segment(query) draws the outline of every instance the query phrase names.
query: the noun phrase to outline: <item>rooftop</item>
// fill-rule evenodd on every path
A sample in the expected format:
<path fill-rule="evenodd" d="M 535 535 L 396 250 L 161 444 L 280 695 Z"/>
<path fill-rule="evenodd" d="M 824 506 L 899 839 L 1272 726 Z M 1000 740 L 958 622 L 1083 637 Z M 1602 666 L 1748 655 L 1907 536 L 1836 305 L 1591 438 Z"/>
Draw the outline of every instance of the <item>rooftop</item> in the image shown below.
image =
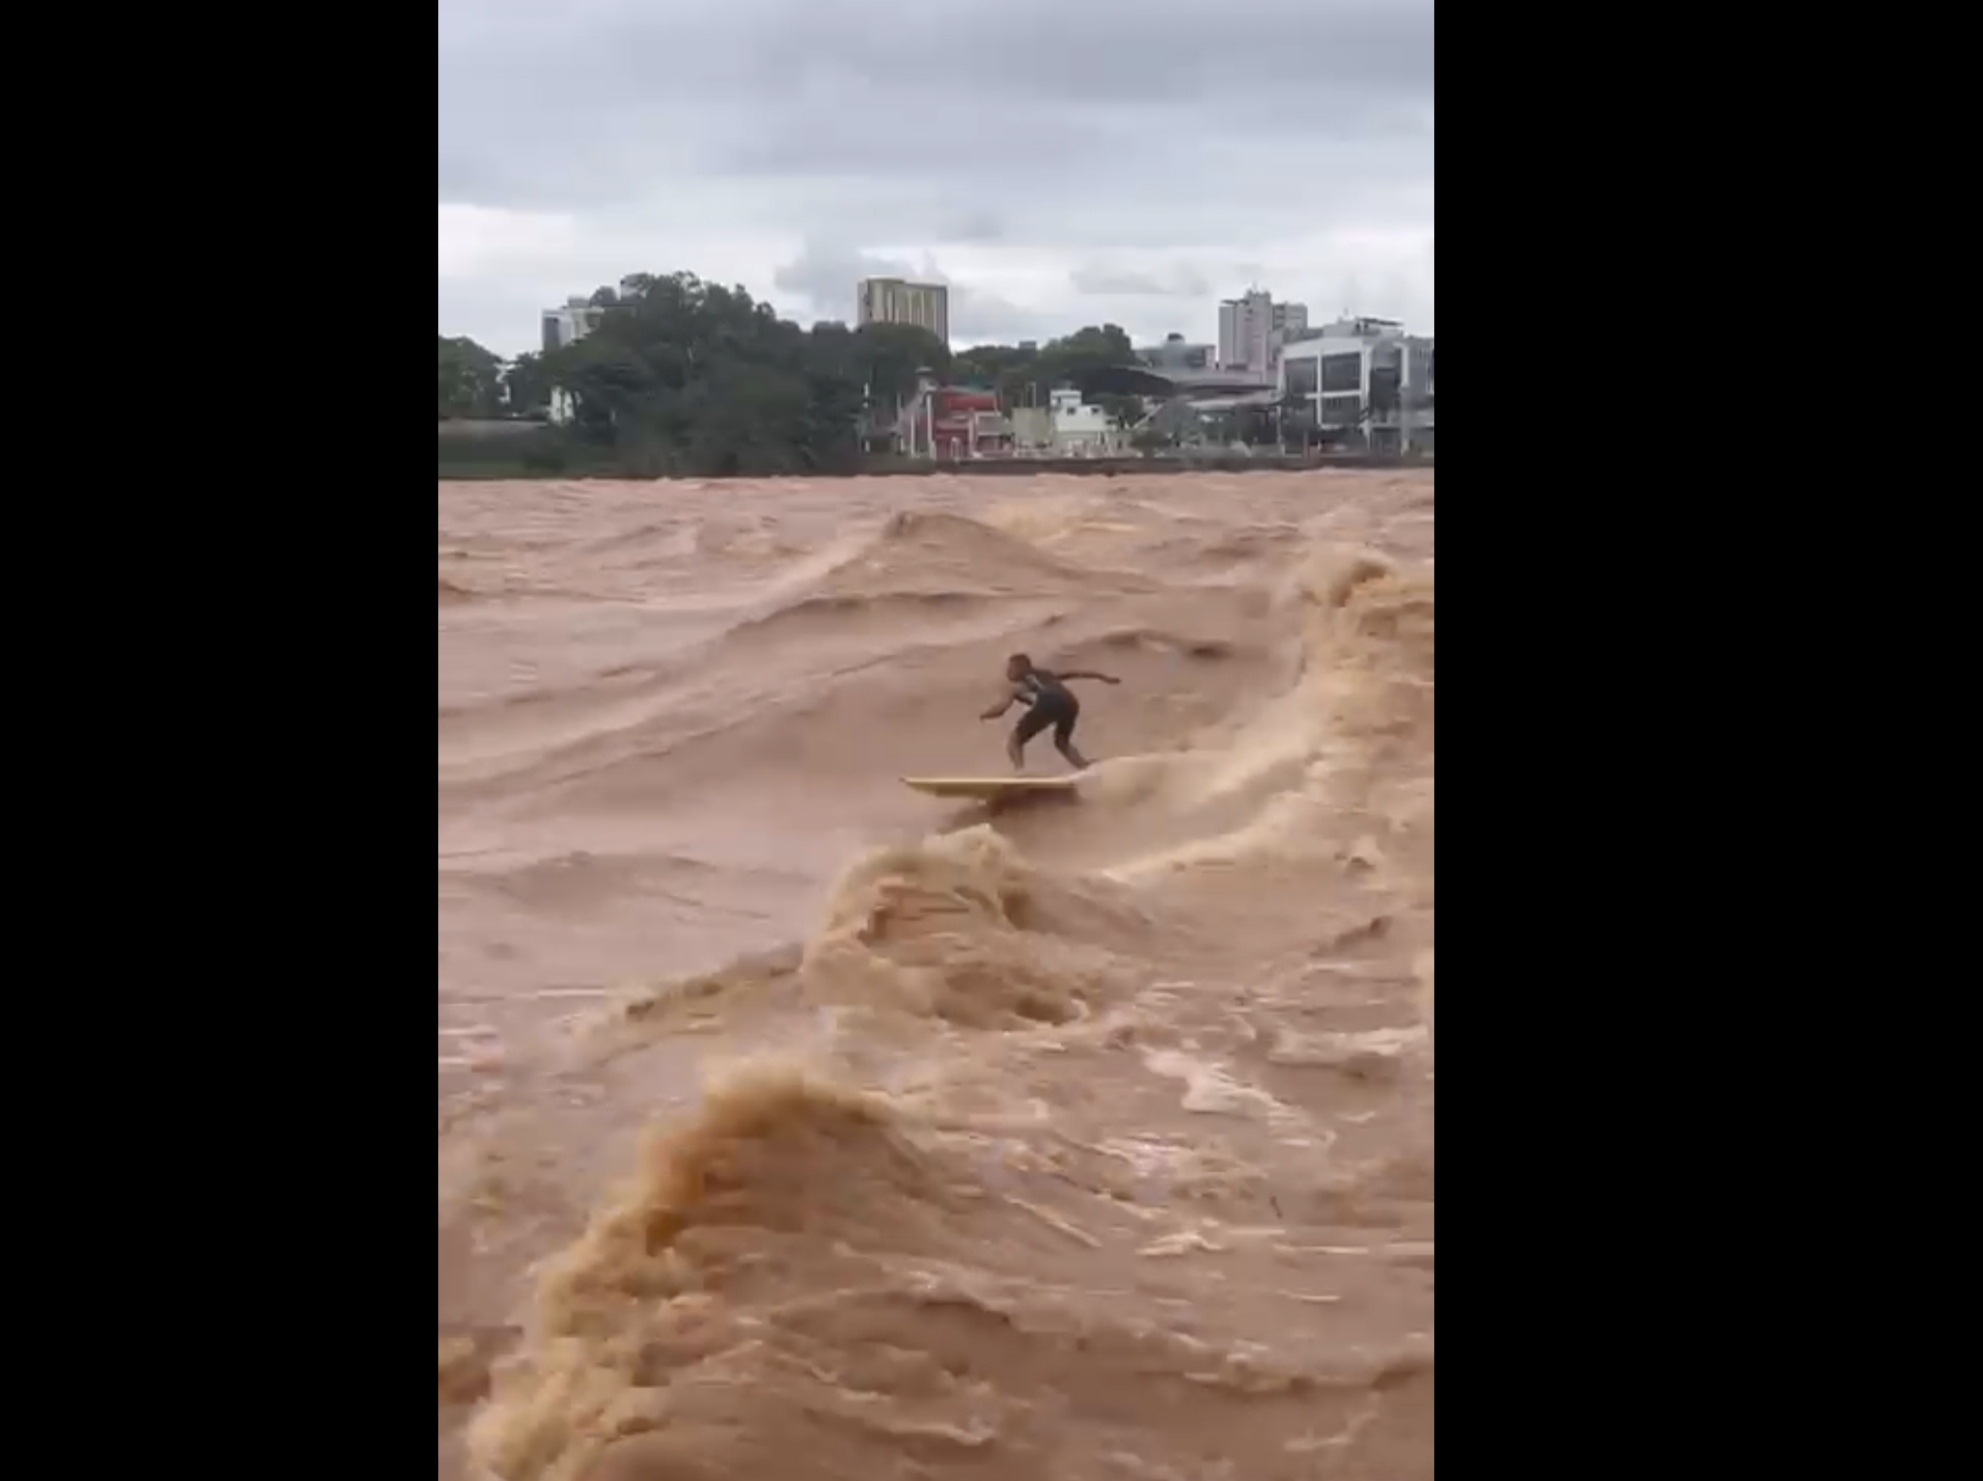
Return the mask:
<path fill-rule="evenodd" d="M 1124 394 L 1158 397 L 1216 394 L 1237 395 L 1272 389 L 1277 383 L 1275 375 L 1234 370 L 1158 369 L 1143 364 L 1104 367 L 1075 376 L 1084 393 Z"/>

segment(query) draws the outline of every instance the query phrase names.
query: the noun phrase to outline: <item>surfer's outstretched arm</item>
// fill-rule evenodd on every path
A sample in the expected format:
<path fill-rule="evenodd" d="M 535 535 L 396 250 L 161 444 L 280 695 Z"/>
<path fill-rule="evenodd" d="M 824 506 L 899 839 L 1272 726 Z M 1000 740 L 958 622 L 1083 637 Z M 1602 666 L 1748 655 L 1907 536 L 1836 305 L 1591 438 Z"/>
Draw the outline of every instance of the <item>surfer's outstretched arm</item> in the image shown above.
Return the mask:
<path fill-rule="evenodd" d="M 982 712 L 979 717 L 982 721 L 1000 718 L 1018 698 L 1018 691 L 1014 690 L 1007 693 L 1001 701 Z"/>

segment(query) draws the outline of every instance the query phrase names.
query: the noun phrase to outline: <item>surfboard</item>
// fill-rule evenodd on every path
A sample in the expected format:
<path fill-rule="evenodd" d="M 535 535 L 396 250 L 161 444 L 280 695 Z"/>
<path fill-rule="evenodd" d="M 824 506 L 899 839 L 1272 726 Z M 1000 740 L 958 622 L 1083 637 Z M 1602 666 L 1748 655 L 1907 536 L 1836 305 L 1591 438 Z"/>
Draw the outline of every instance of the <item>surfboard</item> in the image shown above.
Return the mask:
<path fill-rule="evenodd" d="M 1006 776 L 1002 777 L 903 777 L 902 781 L 912 789 L 937 797 L 962 797 L 984 799 L 1000 799 L 1018 795 L 1071 792 L 1076 788 L 1077 776 L 1068 775 L 1045 777 Z"/>

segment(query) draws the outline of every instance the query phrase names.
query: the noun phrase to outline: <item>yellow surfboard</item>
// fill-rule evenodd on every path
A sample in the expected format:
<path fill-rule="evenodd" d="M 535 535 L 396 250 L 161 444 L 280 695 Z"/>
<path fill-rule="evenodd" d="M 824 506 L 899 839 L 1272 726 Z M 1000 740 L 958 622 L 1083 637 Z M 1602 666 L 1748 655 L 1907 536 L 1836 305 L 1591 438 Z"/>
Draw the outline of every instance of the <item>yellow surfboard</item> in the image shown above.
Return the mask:
<path fill-rule="evenodd" d="M 938 797 L 959 797 L 991 800 L 1031 794 L 1073 792 L 1078 777 L 1068 775 L 1048 777 L 1005 776 L 1001 777 L 903 777 L 903 782 L 914 790 Z"/>

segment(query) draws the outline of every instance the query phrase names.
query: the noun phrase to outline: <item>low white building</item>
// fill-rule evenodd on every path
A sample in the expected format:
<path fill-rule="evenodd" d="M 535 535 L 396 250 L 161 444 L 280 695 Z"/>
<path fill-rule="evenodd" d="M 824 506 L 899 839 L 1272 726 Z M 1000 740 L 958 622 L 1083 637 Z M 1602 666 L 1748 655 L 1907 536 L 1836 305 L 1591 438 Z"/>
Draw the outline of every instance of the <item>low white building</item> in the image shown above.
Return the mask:
<path fill-rule="evenodd" d="M 1101 406 L 1085 403 L 1078 389 L 1055 389 L 1051 394 L 1050 410 L 1054 450 L 1060 456 L 1098 456 L 1113 452 L 1124 436 L 1112 423 L 1107 412 Z"/>
<path fill-rule="evenodd" d="M 1009 414 L 1015 437 L 1015 450 L 1022 455 L 1064 457 L 1108 456 L 1126 446 L 1129 433 L 1115 427 L 1103 407 L 1084 403 L 1080 390 L 1064 388 L 1051 391 L 1047 407 L 1016 408 Z"/>
<path fill-rule="evenodd" d="M 1284 405 L 1305 404 L 1319 428 L 1334 432 L 1359 434 L 1374 452 L 1430 451 L 1434 440 L 1434 338 L 1407 334 L 1399 322 L 1367 317 L 1341 319 L 1282 347 L 1277 382 Z"/>

